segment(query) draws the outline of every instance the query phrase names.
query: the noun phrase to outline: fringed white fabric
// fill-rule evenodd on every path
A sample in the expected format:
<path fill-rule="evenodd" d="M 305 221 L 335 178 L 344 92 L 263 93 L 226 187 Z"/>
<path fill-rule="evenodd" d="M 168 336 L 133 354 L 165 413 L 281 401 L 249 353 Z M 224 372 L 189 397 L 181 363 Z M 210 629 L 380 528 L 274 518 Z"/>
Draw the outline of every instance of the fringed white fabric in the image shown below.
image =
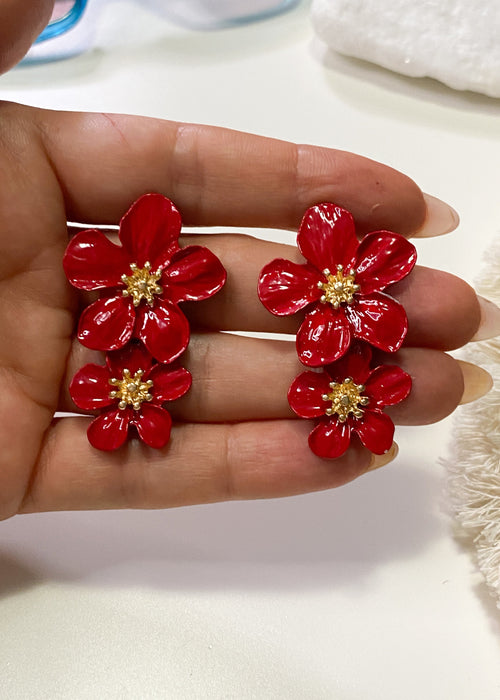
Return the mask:
<path fill-rule="evenodd" d="M 451 457 L 445 463 L 448 470 L 448 490 L 452 512 L 459 526 L 460 532 L 476 551 L 478 565 L 492 594 L 496 597 L 497 605 L 500 609 L 500 338 L 472 344 L 464 352 L 464 359 L 476 363 L 490 372 L 495 382 L 493 389 L 482 399 L 459 409 L 453 428 L 453 443 Z M 488 258 L 480 283 L 477 287 L 480 294 L 500 305 L 500 241 L 488 253 Z"/>

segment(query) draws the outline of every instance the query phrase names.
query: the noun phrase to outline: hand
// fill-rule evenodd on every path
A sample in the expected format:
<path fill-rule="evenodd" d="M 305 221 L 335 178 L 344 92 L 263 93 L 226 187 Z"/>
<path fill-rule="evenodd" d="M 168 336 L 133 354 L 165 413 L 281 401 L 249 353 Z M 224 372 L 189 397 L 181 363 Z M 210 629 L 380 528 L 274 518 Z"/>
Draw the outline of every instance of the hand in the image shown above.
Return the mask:
<path fill-rule="evenodd" d="M 81 300 L 65 279 L 61 262 L 68 239 L 66 220 L 115 225 L 131 203 L 144 192 L 157 191 L 169 196 L 179 207 L 186 225 L 258 226 L 296 229 L 306 208 L 320 201 L 333 201 L 351 210 L 362 231 L 386 228 L 408 235 L 424 226 L 422 233 L 438 233 L 454 226 L 453 214 L 444 206 L 424 197 L 412 181 L 391 169 L 348 153 L 291 144 L 210 127 L 184 125 L 138 117 L 59 113 L 6 104 L 0 105 L 0 245 L 0 364 L 3 388 L 0 394 L 0 518 L 17 513 L 60 509 L 157 508 L 230 499 L 274 497 L 339 486 L 383 462 L 356 443 L 335 463 L 315 457 L 307 446 L 308 422 L 295 419 L 286 401 L 288 387 L 300 368 L 293 343 L 221 334 L 221 330 L 295 333 L 299 319 L 273 317 L 259 303 L 255 289 L 260 268 L 274 257 L 300 258 L 295 249 L 237 234 L 197 237 L 220 257 L 229 274 L 226 288 L 210 300 L 185 306 L 194 334 L 182 362 L 194 375 L 190 393 L 170 407 L 177 422 L 166 450 L 154 451 L 134 440 L 115 453 L 101 453 L 90 446 L 85 435 L 89 417 L 53 418 L 56 411 L 75 411 L 66 389 L 74 372 L 88 361 L 99 361 L 99 355 L 82 347 L 73 337 Z M 405 424 L 430 423 L 450 413 L 461 400 L 465 386 L 462 366 L 442 351 L 468 343 L 481 325 L 481 307 L 473 290 L 457 277 L 419 267 L 392 290 L 407 309 L 410 327 L 406 345 L 394 360 L 413 376 L 414 388 L 409 398 L 391 411 L 395 422 Z"/>

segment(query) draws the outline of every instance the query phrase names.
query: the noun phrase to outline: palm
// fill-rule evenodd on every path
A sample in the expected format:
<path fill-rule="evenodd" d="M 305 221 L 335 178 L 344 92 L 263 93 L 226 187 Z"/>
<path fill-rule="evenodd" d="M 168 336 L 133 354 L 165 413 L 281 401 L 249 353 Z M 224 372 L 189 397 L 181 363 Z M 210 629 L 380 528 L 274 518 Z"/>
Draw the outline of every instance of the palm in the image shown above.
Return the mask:
<path fill-rule="evenodd" d="M 56 410 L 73 410 L 67 392 L 68 377 L 93 357 L 73 340 L 79 299 L 65 279 L 61 263 L 67 240 L 66 219 L 115 224 L 134 198 L 146 191 L 162 191 L 173 198 L 191 224 L 295 227 L 304 209 L 319 199 L 335 200 L 352 209 L 364 228 L 416 229 L 424 212 L 420 193 L 404 176 L 354 156 L 331 154 L 331 171 L 311 177 L 316 157 L 323 163 L 328 151 L 302 150 L 304 181 L 293 157 L 294 147 L 254 137 L 195 127 L 179 130 L 176 125 L 133 118 L 63 115 L 5 105 L 0 136 L 0 226 L 2 245 L 0 268 L 0 363 L 3 379 L 0 403 L 0 444 L 3 450 L 0 477 L 0 517 L 31 510 L 109 507 L 161 507 L 229 498 L 275 496 L 338 485 L 365 471 L 371 455 L 356 445 L 335 468 L 309 453 L 306 438 L 309 426 L 293 419 L 286 400 L 286 389 L 299 369 L 294 348 L 284 341 L 271 341 L 220 334 L 220 330 L 294 332 L 297 319 L 275 319 L 259 305 L 254 288 L 260 268 L 274 257 L 298 258 L 295 250 L 238 236 L 217 236 L 205 240 L 229 270 L 226 289 L 214 298 L 187 309 L 194 333 L 184 361 L 194 376 L 193 391 L 174 405 L 172 412 L 179 423 L 166 450 L 155 452 L 134 442 L 118 454 L 100 454 L 86 442 L 87 418 L 53 419 Z M 427 422 L 441 417 L 457 406 L 463 387 L 459 365 L 439 351 L 468 341 L 480 323 L 476 295 L 456 278 L 421 270 L 398 288 L 410 318 L 409 347 L 400 353 L 399 362 L 416 378 L 414 396 L 394 412 L 394 419 L 404 423 Z M 328 185 L 350 179 L 331 175 L 340 170 L 354 170 L 366 185 L 362 195 Z M 375 221 L 373 204 L 381 178 L 389 191 L 380 219 Z M 441 290 L 439 303 L 424 296 L 430 275 Z M 438 406 L 427 399 L 425 389 L 430 386 L 445 397 Z M 268 173 L 262 173 L 262 163 L 273 164 Z M 254 154 L 242 163 L 239 153 Z"/>

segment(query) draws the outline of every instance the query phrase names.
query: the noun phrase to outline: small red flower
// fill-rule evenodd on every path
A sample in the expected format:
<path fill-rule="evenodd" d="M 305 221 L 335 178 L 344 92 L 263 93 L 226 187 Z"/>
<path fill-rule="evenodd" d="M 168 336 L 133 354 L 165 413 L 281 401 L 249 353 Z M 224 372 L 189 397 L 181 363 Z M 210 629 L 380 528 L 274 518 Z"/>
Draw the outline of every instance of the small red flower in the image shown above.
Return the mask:
<path fill-rule="evenodd" d="M 342 455 L 349 446 L 352 432 L 357 433 L 363 445 L 376 454 L 383 454 L 392 446 L 395 425 L 383 411 L 383 407 L 397 404 L 407 397 L 411 389 L 411 377 L 399 367 L 382 365 L 370 370 L 371 350 L 367 345 L 356 344 L 341 360 L 318 371 L 305 371 L 295 379 L 288 392 L 288 400 L 293 411 L 302 418 L 315 418 L 319 420 L 309 437 L 310 448 L 319 457 L 336 458 Z"/>
<path fill-rule="evenodd" d="M 123 445 L 129 434 L 129 426 L 135 426 L 140 439 L 152 448 L 162 448 L 169 442 L 172 421 L 169 412 L 160 405 L 165 402 L 179 398 L 187 392 L 191 385 L 191 374 L 183 367 L 174 368 L 161 364 L 154 364 L 150 354 L 140 343 L 132 342 L 124 349 L 106 354 L 106 365 L 88 364 L 77 372 L 70 385 L 70 394 L 74 402 L 80 409 L 94 411 L 100 409 L 106 409 L 88 427 L 88 441 L 98 449 L 108 451 L 116 449 Z"/>
<path fill-rule="evenodd" d="M 203 300 L 212 296 L 223 287 L 227 273 L 218 258 L 208 248 L 193 245 L 180 249 L 178 242 L 181 226 L 180 214 L 172 202 L 161 194 L 148 194 L 139 198 L 130 208 L 120 222 L 119 238 L 122 246 L 115 245 L 101 231 L 93 229 L 80 232 L 69 243 L 63 261 L 64 270 L 71 284 L 82 290 L 105 290 L 104 295 L 85 309 L 80 317 L 78 337 L 82 344 L 92 349 L 107 351 L 120 349 L 133 337 L 140 338 L 154 357 L 161 362 L 168 363 L 178 357 L 188 346 L 190 332 L 188 320 L 178 306 L 178 302 Z"/>
<path fill-rule="evenodd" d="M 407 332 L 407 318 L 402 306 L 381 290 L 405 277 L 412 269 L 416 260 L 416 248 L 402 236 L 388 231 L 377 231 L 370 233 L 359 243 L 356 237 L 352 215 L 340 207 L 327 202 L 308 209 L 301 223 L 297 238 L 299 250 L 307 260 L 307 264 L 297 264 L 285 259 L 275 259 L 264 267 L 259 278 L 258 293 L 263 305 L 275 315 L 284 316 L 306 309 L 306 316 L 297 334 L 297 351 L 302 364 L 315 367 L 331 363 L 338 359 L 346 352 L 355 337 L 385 351 L 394 352 L 400 347 Z"/>

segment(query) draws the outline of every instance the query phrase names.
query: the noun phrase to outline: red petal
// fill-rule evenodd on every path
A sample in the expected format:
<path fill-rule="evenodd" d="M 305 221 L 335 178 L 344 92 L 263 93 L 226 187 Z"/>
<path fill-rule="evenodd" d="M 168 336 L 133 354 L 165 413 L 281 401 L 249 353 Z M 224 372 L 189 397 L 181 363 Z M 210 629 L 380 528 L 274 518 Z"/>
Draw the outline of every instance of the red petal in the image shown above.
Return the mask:
<path fill-rule="evenodd" d="M 348 449 L 350 442 L 351 427 L 348 422 L 341 423 L 335 419 L 328 419 L 320 422 L 309 435 L 309 445 L 314 454 L 323 458 L 338 458 Z"/>
<path fill-rule="evenodd" d="M 401 345 L 407 332 L 408 324 L 406 314 L 403 307 L 391 297 L 379 292 L 376 292 L 368 296 L 359 296 L 355 304 L 345 306 L 345 313 L 352 327 L 354 336 L 363 340 L 378 348 L 387 352 L 395 352 Z"/>
<path fill-rule="evenodd" d="M 316 418 L 325 415 L 325 409 L 329 407 L 330 403 L 323 401 L 322 396 L 330 391 L 329 383 L 330 379 L 329 375 L 324 372 L 319 373 L 308 371 L 300 374 L 292 383 L 288 392 L 288 397 L 289 405 L 296 414 L 303 418 Z"/>
<path fill-rule="evenodd" d="M 131 417 L 131 409 L 109 411 L 97 417 L 90 425 L 87 431 L 88 438 L 91 445 L 98 449 L 106 451 L 114 450 L 123 445 L 127 438 L 128 434 L 128 429 Z"/>
<path fill-rule="evenodd" d="M 79 233 L 71 240 L 66 249 L 63 259 L 63 267 L 66 275 L 71 284 L 79 289 L 90 290 L 116 286 L 121 283 L 121 275 L 130 271 L 129 265 L 131 261 L 123 248 L 112 243 L 100 230 L 87 230 Z"/>
<path fill-rule="evenodd" d="M 153 448 L 159 449 L 165 446 L 169 442 L 172 421 L 168 411 L 158 406 L 143 403 L 139 412 L 133 417 L 131 422 L 136 426 L 139 436 L 146 444 Z"/>
<path fill-rule="evenodd" d="M 388 406 L 396 404 L 402 401 L 409 395 L 412 385 L 412 380 L 409 374 L 403 371 L 400 367 L 384 365 L 374 369 L 366 383 L 366 390 L 362 393 L 373 399 L 374 403 L 379 406 Z"/>
<path fill-rule="evenodd" d="M 361 384 L 365 383 L 370 373 L 370 363 L 372 356 L 371 348 L 366 344 L 362 343 L 354 343 L 345 355 L 327 368 L 328 373 L 330 374 L 331 378 L 338 382 L 342 382 L 347 377 L 351 377 L 356 383 Z"/>
<path fill-rule="evenodd" d="M 355 266 L 356 272 L 356 283 L 360 284 L 362 294 L 369 294 L 374 291 L 380 290 L 402 279 L 411 271 L 415 264 L 417 256 L 415 246 L 402 236 L 388 231 L 377 231 L 369 234 L 362 240 L 357 253 Z"/>
<path fill-rule="evenodd" d="M 94 364 L 87 364 L 76 373 L 71 382 L 69 390 L 72 399 L 77 407 L 84 410 L 94 410 L 109 406 L 115 401 L 109 396 L 111 389 L 109 384 L 110 374 L 107 368 L 103 366 Z"/>
<path fill-rule="evenodd" d="M 160 362 L 167 363 L 171 362 L 184 352 L 189 342 L 190 332 L 189 324 L 185 316 L 177 306 L 163 299 L 153 307 L 144 306 L 138 316 L 137 333 L 153 356 Z"/>
<path fill-rule="evenodd" d="M 208 248 L 200 246 L 189 246 L 176 252 L 173 256 L 170 264 L 165 271 L 165 283 L 168 289 L 168 296 L 175 303 L 182 301 L 198 301 L 211 297 L 223 287 L 226 280 L 226 271 L 219 259 Z"/>
<path fill-rule="evenodd" d="M 106 357 L 106 361 L 111 377 L 118 378 L 122 376 L 124 369 L 128 369 L 133 375 L 141 368 L 145 373 L 151 368 L 153 359 L 150 353 L 141 342 L 135 341 L 129 343 L 124 347 L 119 350 L 107 353 Z"/>
<path fill-rule="evenodd" d="M 311 313 L 307 314 L 298 331 L 296 344 L 300 361 L 305 365 L 314 367 L 332 363 L 343 355 L 349 347 L 351 336 L 349 324 L 342 309 L 335 310 L 328 304 L 319 304 Z"/>
<path fill-rule="evenodd" d="M 342 264 L 347 268 L 352 268 L 356 252 L 359 245 L 355 233 L 355 228 L 352 215 L 347 210 L 330 203 L 324 203 L 312 207 L 306 211 L 299 229 L 297 240 L 299 249 L 303 256 L 321 272 L 326 268 L 334 272 L 338 264 Z"/>
<path fill-rule="evenodd" d="M 153 380 L 153 403 L 158 404 L 177 399 L 184 395 L 190 389 L 192 381 L 191 375 L 189 371 L 181 367 L 173 369 L 164 365 L 156 365 L 146 378 Z"/>
<path fill-rule="evenodd" d="M 393 442 L 394 430 L 394 425 L 390 418 L 385 414 L 378 410 L 365 410 L 363 418 L 352 423 L 352 429 L 358 434 L 361 441 L 365 447 L 375 454 L 383 454 L 389 450 Z"/>
<path fill-rule="evenodd" d="M 99 299 L 84 310 L 80 318 L 78 333 L 78 338 L 82 344 L 89 348 L 103 351 L 120 349 L 130 338 L 133 331 L 135 320 L 135 313 L 131 303 L 126 297 L 116 296 Z"/>
<path fill-rule="evenodd" d="M 322 292 L 317 285 L 321 278 L 316 269 L 309 265 L 300 265 L 285 259 L 275 259 L 265 266 L 261 271 L 258 284 L 258 292 L 259 298 L 263 304 L 271 313 L 280 316 L 292 314 L 302 309 L 312 302 L 319 300 Z"/>
<path fill-rule="evenodd" d="M 153 270 L 166 265 L 170 260 L 173 253 L 179 249 L 178 240 L 181 229 L 181 217 L 174 204 L 167 198 L 162 195 L 153 193 L 144 195 L 135 202 L 121 220 L 119 237 L 124 247 L 128 252 L 134 262 L 141 268 L 146 262 L 150 262 Z"/>

